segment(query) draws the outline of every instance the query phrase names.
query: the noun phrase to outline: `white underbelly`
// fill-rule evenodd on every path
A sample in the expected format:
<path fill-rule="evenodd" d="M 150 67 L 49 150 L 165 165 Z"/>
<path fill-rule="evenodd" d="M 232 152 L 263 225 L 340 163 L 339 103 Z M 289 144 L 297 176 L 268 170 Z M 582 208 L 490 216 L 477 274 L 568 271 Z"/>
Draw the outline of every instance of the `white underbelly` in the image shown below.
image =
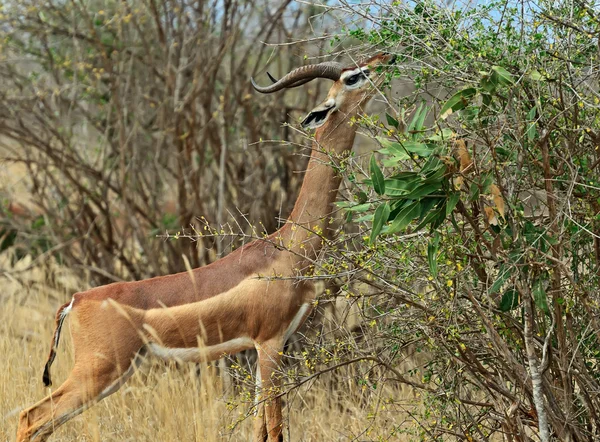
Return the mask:
<path fill-rule="evenodd" d="M 183 362 L 199 362 L 217 359 L 226 354 L 230 354 L 254 347 L 254 341 L 247 337 L 240 337 L 218 344 L 212 346 L 208 346 L 185 348 L 171 348 L 162 346 L 156 343 L 150 343 L 147 349 L 154 355 L 165 360 L 175 360 Z"/>

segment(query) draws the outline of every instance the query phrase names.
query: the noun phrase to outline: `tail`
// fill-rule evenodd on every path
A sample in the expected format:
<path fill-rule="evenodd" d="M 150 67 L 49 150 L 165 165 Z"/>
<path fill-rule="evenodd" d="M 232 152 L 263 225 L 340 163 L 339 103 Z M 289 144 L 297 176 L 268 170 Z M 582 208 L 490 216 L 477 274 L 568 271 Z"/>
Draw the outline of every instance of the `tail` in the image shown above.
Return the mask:
<path fill-rule="evenodd" d="M 43 376 L 43 382 L 46 387 L 52 386 L 52 383 L 50 373 L 50 368 L 56 356 L 56 350 L 59 343 L 60 336 L 63 323 L 66 317 L 72 308 L 73 300 L 70 301 L 70 302 L 63 305 L 58 309 L 56 316 L 55 325 L 55 329 L 52 343 L 50 352 L 47 361 L 45 365 Z"/>

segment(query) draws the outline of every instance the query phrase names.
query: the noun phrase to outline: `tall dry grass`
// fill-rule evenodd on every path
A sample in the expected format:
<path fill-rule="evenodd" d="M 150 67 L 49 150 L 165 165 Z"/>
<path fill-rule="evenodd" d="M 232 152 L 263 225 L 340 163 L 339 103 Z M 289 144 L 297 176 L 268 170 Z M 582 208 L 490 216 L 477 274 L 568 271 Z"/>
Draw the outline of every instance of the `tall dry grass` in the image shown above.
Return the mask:
<path fill-rule="evenodd" d="M 161 362 L 146 361 L 139 372 L 116 393 L 58 429 L 52 441 L 239 441 L 250 440 L 252 428 L 253 375 L 241 368 L 234 370 L 235 386 L 225 390 L 216 370 L 211 367 L 199 368 L 191 364 L 165 366 Z M 54 263 L 31 267 L 31 259 L 27 257 L 15 262 L 8 251 L 0 255 L 0 268 L 8 272 L 0 275 L 0 390 L 0 441 L 14 441 L 19 412 L 48 394 L 49 390 L 42 385 L 41 376 L 53 329 L 55 309 L 75 291 L 84 288 L 87 284 L 69 270 Z M 285 398 L 286 440 L 294 441 L 353 440 L 411 440 L 400 433 L 410 428 L 411 424 L 399 401 L 400 392 L 385 387 L 375 392 L 359 385 L 348 366 L 343 370 L 325 374 L 290 392 Z M 65 332 L 53 370 L 55 388 L 67 377 L 72 361 L 69 333 Z M 408 410 L 414 397 L 409 393 L 404 403 Z M 394 397 L 394 408 L 385 408 L 390 397 Z"/>

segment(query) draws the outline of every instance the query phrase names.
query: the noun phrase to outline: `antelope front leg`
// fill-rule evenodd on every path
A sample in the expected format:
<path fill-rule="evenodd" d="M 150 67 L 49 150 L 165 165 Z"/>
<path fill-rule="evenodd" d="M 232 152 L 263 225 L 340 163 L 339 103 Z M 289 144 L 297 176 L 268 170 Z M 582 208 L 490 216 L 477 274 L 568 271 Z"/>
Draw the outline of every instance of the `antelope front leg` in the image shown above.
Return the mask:
<path fill-rule="evenodd" d="M 276 339 L 257 344 L 258 358 L 258 370 L 260 376 L 257 394 L 258 409 L 254 429 L 254 442 L 283 442 L 281 399 L 278 395 L 281 391 L 281 382 L 280 365 L 283 346 L 281 339 Z"/>

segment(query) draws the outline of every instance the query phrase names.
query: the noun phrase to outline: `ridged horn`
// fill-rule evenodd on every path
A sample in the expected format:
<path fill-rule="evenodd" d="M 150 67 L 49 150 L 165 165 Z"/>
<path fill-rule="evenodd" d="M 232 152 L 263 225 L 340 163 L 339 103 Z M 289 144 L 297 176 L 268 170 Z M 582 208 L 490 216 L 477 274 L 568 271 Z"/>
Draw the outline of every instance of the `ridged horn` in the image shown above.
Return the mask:
<path fill-rule="evenodd" d="M 298 87 L 312 80 L 312 78 L 304 78 L 306 79 L 299 80 L 299 81 L 288 86 L 285 88 L 293 88 Z M 267 71 L 267 75 L 269 78 L 274 84 L 278 82 L 280 80 L 278 80 L 274 77 Z"/>
<path fill-rule="evenodd" d="M 259 93 L 272 93 L 280 90 L 286 88 L 296 87 L 301 85 L 316 78 L 326 78 L 336 81 L 340 78 L 343 68 L 342 64 L 335 62 L 326 62 L 314 65 L 309 65 L 297 68 L 278 80 L 268 74 L 271 81 L 277 81 L 270 86 L 262 87 L 256 84 L 253 78 L 251 78 L 252 85 Z"/>

